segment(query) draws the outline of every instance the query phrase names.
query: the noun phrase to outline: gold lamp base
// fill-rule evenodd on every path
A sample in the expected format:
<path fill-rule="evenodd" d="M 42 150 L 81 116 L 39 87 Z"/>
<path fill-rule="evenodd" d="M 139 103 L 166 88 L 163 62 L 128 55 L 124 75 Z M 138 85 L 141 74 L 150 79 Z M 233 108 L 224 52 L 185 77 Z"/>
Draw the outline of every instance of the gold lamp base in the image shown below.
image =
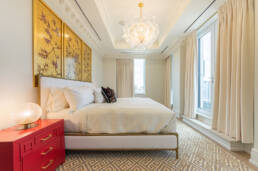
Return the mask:
<path fill-rule="evenodd" d="M 23 124 L 18 127 L 17 130 L 24 130 L 36 127 L 39 125 L 34 123 L 30 123 L 28 124 Z"/>

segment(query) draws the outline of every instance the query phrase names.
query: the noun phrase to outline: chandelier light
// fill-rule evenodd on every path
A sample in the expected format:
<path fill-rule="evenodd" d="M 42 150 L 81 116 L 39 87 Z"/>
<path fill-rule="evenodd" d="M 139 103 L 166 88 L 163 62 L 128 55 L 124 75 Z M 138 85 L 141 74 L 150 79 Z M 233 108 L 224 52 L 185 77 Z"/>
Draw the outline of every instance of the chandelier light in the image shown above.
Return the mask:
<path fill-rule="evenodd" d="M 158 24 L 156 24 L 153 17 L 151 19 L 147 19 L 142 16 L 142 9 L 144 5 L 141 1 L 139 4 L 138 2 L 138 6 L 140 9 L 140 17 L 137 18 L 132 21 L 130 21 L 124 26 L 123 31 L 123 37 L 127 43 L 131 46 L 131 48 L 139 49 L 143 49 L 150 48 L 157 39 L 159 34 L 159 31 Z"/>

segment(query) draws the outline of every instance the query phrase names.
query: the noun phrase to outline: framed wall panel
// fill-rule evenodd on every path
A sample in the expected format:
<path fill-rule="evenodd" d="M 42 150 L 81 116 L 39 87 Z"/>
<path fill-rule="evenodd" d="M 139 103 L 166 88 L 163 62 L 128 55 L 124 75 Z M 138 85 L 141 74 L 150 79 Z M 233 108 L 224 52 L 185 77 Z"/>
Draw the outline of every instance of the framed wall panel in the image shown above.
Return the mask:
<path fill-rule="evenodd" d="M 84 43 L 82 43 L 82 81 L 91 82 L 92 80 L 92 52 L 91 48 Z"/>
<path fill-rule="evenodd" d="M 91 82 L 92 78 L 92 53 L 91 48 L 78 37 L 60 18 L 56 16 L 54 12 L 41 0 L 33 0 L 33 76 L 34 86 L 37 86 L 38 76 L 40 75 L 60 78 L 61 77 L 66 79 L 79 80 Z"/>
<path fill-rule="evenodd" d="M 82 62 L 81 64 L 82 55 L 81 50 L 82 46 L 82 42 L 80 38 L 65 24 L 63 26 L 64 31 L 63 36 L 64 37 L 63 44 L 63 63 L 64 71 L 63 69 L 64 74 L 63 75 L 65 79 L 80 80 L 81 80 L 82 76 Z"/>
<path fill-rule="evenodd" d="M 37 81 L 36 76 L 40 75 L 56 77 L 62 77 L 62 22 L 44 3 L 40 0 L 34 0 L 33 3 L 33 67 L 34 85 L 37 85 Z"/>

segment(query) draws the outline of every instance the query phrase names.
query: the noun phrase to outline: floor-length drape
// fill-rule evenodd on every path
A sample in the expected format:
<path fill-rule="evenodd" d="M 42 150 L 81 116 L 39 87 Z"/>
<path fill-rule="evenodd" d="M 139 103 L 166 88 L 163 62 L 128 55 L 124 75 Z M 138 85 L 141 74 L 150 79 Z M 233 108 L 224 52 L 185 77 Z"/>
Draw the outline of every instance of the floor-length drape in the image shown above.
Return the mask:
<path fill-rule="evenodd" d="M 244 143 L 253 143 L 253 126 L 254 80 L 254 11 L 254 0 L 229 0 L 218 10 L 219 20 L 219 25 L 217 49 L 215 83 L 214 96 L 213 117 L 212 128 L 238 141 L 242 141 Z"/>
<path fill-rule="evenodd" d="M 185 62 L 185 96 L 184 111 L 184 115 L 187 117 L 194 118 L 195 116 L 195 71 L 196 67 L 197 49 L 197 42 L 196 33 L 195 31 L 193 32 L 187 36 L 185 41 L 186 45 Z"/>
<path fill-rule="evenodd" d="M 117 93 L 118 97 L 132 97 L 133 95 L 133 60 L 131 59 L 117 59 L 116 62 L 116 79 Z"/>
<path fill-rule="evenodd" d="M 168 56 L 166 59 L 165 77 L 165 78 L 164 82 L 165 80 L 164 86 L 165 84 L 164 91 L 164 102 L 165 106 L 166 106 L 171 109 L 171 78 L 172 80 L 171 67 L 172 62 L 171 60 L 171 56 Z"/>

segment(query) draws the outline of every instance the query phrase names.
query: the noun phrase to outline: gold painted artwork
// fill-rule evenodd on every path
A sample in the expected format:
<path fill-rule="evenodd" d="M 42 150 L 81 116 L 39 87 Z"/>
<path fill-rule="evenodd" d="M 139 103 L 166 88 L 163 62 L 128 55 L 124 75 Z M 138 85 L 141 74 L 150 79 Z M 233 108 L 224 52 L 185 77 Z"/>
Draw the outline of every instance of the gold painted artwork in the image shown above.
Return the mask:
<path fill-rule="evenodd" d="M 41 75 L 58 77 L 62 77 L 62 21 L 39 0 L 35 0 L 34 3 L 34 76 Z"/>
<path fill-rule="evenodd" d="M 86 45 L 65 23 L 54 14 L 42 0 L 33 0 L 33 67 L 34 85 L 37 86 L 37 79 L 36 77 L 40 75 L 54 77 L 62 77 L 66 79 L 80 80 L 91 82 L 91 54 L 91 48 Z"/>
<path fill-rule="evenodd" d="M 92 58 L 92 53 L 91 48 L 84 43 L 82 43 L 82 81 L 91 82 L 91 75 L 92 73 L 91 74 Z"/>
<path fill-rule="evenodd" d="M 64 78 L 69 79 L 77 80 L 81 80 L 82 71 L 81 68 L 81 41 L 79 37 L 66 25 L 64 25 L 64 66 Z"/>

